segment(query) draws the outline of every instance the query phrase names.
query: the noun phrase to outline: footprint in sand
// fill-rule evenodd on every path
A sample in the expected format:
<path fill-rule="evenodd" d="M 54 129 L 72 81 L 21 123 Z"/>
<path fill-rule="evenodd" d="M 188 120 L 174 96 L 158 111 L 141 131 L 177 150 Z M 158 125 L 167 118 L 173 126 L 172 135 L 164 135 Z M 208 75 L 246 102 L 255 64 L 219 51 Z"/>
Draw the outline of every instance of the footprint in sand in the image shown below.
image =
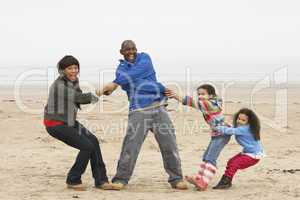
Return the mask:
<path fill-rule="evenodd" d="M 292 174 L 296 174 L 294 173 L 300 172 L 300 169 L 282 169 L 284 170 L 280 169 L 270 169 L 272 170 L 268 170 L 267 174 L 276 173 L 285 173 L 285 174 L 287 173 Z"/>
<path fill-rule="evenodd" d="M 287 173 L 294 174 L 297 172 L 300 172 L 300 169 L 291 169 L 287 170 L 282 170 L 283 173 Z"/>
<path fill-rule="evenodd" d="M 2 100 L 2 102 L 15 102 L 15 100 L 11 99 L 7 99 L 9 100 Z"/>

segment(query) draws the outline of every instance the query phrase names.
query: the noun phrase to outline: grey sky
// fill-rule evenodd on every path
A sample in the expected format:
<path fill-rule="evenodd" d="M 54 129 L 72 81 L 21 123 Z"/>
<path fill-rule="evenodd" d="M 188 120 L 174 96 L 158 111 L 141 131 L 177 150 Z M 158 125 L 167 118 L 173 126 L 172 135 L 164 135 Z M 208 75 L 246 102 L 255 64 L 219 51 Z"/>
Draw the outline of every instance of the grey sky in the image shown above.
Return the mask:
<path fill-rule="evenodd" d="M 115 66 L 119 57 L 118 51 L 121 43 L 124 39 L 133 39 L 136 43 L 139 50 L 150 53 L 158 73 L 164 74 L 183 73 L 186 66 L 190 67 L 192 73 L 201 74 L 217 72 L 222 73 L 268 73 L 283 65 L 288 65 L 292 80 L 296 80 L 300 74 L 299 66 L 300 38 L 300 2 L 296 0 L 244 0 L 178 1 L 174 0 L 152 1 L 133 0 L 121 1 L 112 0 L 108 1 L 92 0 L 86 1 L 80 0 L 28 0 L 24 1 L 14 0 L 0 0 L 0 45 L 0 73 L 13 76 L 7 67 L 15 67 L 25 69 L 33 67 L 43 67 L 54 66 L 61 57 L 66 54 L 71 54 L 79 58 L 82 66 L 94 67 L 98 69 L 110 68 Z"/>

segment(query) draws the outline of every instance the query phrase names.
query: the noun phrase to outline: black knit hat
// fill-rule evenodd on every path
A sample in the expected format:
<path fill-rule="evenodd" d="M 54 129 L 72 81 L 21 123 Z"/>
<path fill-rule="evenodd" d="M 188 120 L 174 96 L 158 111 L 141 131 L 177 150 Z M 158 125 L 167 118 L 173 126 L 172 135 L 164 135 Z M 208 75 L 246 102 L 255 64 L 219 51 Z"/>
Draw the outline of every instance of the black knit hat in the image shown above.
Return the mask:
<path fill-rule="evenodd" d="M 65 56 L 58 62 L 57 67 L 59 72 L 61 72 L 68 67 L 72 65 L 77 65 L 80 71 L 80 65 L 78 60 L 74 57 L 70 55 L 67 55 Z"/>

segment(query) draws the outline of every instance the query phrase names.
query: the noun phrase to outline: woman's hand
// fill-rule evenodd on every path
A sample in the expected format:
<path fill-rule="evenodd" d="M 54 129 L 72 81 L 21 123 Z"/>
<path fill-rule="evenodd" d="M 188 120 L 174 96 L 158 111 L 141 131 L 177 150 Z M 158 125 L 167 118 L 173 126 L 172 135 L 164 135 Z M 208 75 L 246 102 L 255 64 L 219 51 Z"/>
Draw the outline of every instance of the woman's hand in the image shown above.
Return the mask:
<path fill-rule="evenodd" d="M 91 103 L 94 104 L 98 102 L 99 98 L 96 96 L 92 94 L 91 99 Z"/>

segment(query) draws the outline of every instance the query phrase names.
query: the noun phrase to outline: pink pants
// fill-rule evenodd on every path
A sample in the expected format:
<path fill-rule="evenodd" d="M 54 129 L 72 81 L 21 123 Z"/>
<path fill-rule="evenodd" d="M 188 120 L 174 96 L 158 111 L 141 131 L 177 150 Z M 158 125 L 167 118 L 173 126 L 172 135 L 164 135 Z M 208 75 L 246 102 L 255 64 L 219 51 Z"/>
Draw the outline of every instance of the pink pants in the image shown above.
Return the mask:
<path fill-rule="evenodd" d="M 258 163 L 259 161 L 259 159 L 255 159 L 247 155 L 240 153 L 230 159 L 227 163 L 226 170 L 224 175 L 231 178 L 232 179 L 237 171 L 241 169 L 245 169 Z"/>

